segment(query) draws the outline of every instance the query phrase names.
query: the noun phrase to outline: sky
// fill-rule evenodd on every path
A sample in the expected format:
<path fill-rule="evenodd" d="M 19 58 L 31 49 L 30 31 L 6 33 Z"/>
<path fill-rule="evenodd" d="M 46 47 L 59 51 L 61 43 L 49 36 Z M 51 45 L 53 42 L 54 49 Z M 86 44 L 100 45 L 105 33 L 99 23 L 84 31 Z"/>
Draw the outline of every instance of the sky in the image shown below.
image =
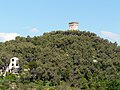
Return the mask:
<path fill-rule="evenodd" d="M 120 46 L 120 0 L 0 0 L 0 41 L 7 41 L 13 39 L 17 36 L 21 36 L 25 37 L 29 35 L 29 36 L 33 37 L 34 36 L 39 36 L 43 34 L 45 32 L 49 32 L 59 30 L 68 30 L 68 23 L 74 21 L 80 22 L 79 23 L 79 30 L 82 31 L 89 31 L 95 33 L 102 38 L 107 39 L 112 42 L 117 42 Z"/>

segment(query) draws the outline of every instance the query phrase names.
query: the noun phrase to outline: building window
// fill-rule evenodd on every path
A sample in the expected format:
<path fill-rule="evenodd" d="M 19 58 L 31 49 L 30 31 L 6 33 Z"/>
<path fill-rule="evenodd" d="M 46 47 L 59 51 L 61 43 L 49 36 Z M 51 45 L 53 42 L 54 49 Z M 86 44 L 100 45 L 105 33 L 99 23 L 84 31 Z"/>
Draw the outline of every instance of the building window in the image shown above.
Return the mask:
<path fill-rule="evenodd" d="M 14 61 L 14 59 L 11 60 Z"/>
<path fill-rule="evenodd" d="M 8 71 L 11 72 L 11 70 Z"/>
<path fill-rule="evenodd" d="M 14 64 L 11 65 L 14 66 Z"/>

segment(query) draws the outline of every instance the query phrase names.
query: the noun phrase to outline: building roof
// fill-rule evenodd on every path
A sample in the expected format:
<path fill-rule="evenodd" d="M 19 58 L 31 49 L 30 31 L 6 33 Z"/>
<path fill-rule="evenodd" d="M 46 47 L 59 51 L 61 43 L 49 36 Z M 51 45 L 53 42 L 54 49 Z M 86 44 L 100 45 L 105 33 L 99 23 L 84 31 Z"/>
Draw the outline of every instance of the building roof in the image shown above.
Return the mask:
<path fill-rule="evenodd" d="M 80 24 L 77 22 L 69 22 L 69 24 Z"/>
<path fill-rule="evenodd" d="M 19 60 L 19 58 L 15 57 L 14 57 L 10 59 L 14 59 Z"/>

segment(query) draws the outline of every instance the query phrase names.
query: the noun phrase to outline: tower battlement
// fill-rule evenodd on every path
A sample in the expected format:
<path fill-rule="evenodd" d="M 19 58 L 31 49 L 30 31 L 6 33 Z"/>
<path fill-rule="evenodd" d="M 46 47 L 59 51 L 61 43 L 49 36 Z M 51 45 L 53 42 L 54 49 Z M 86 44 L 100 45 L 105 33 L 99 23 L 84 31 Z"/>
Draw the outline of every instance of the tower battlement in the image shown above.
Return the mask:
<path fill-rule="evenodd" d="M 78 30 L 78 27 L 79 23 L 77 22 L 69 22 L 69 30 Z"/>

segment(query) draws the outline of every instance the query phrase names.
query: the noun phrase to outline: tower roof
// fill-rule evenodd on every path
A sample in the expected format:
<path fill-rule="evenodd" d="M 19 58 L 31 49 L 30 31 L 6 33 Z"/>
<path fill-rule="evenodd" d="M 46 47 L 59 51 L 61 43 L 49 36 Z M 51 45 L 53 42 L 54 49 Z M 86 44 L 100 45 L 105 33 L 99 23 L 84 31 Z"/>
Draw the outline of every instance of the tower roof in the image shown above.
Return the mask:
<path fill-rule="evenodd" d="M 12 59 L 19 60 L 19 58 L 15 57 L 10 58 Z"/>
<path fill-rule="evenodd" d="M 80 24 L 77 22 L 69 22 L 69 24 Z"/>

